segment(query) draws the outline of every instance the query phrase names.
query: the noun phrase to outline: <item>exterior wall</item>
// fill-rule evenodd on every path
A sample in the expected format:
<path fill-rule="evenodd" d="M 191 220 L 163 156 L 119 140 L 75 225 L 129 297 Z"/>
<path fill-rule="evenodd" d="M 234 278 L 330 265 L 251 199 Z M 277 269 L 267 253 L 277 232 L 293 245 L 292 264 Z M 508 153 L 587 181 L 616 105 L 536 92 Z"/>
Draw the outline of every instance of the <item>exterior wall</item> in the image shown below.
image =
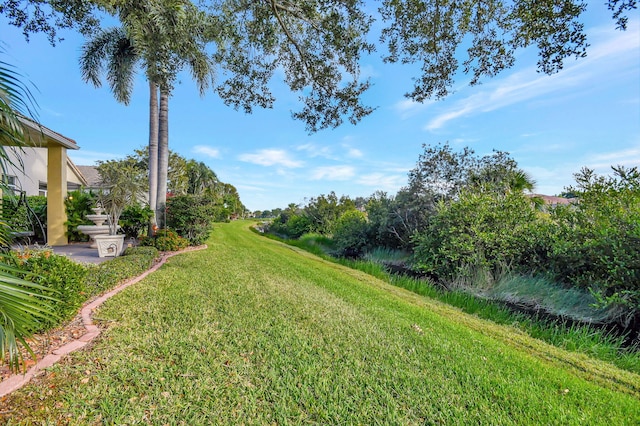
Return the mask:
<path fill-rule="evenodd" d="M 24 153 L 6 146 L 5 148 L 6 152 L 16 166 L 8 166 L 6 176 L 14 176 L 18 179 L 15 185 L 16 189 L 26 191 L 27 195 L 39 195 L 39 188 L 40 182 L 47 183 L 47 148 L 24 148 Z M 23 158 L 24 170 L 24 174 L 19 166 L 18 155 Z"/>
<path fill-rule="evenodd" d="M 48 155 L 47 148 L 35 148 L 25 147 L 23 152 L 15 150 L 9 147 L 4 148 L 14 164 L 19 165 L 17 155 L 23 158 L 24 170 L 24 174 L 19 166 L 8 166 L 6 176 L 14 176 L 17 178 L 16 189 L 25 191 L 28 196 L 35 195 L 47 195 L 40 192 L 40 188 L 42 183 L 46 188 L 48 180 L 47 175 Z M 83 181 L 74 169 L 67 163 L 66 168 L 66 180 L 68 189 L 72 190 L 83 186 Z"/>

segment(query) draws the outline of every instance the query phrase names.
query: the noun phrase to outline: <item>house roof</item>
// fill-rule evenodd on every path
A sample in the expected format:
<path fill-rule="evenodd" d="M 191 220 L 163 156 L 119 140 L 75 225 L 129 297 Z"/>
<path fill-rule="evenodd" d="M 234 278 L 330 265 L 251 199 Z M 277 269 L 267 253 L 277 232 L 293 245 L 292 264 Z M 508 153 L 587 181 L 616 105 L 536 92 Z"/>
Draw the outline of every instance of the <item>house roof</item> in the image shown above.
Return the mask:
<path fill-rule="evenodd" d="M 96 166 L 86 166 L 78 165 L 77 168 L 87 181 L 87 186 L 90 188 L 97 188 L 101 186 L 101 179 Z"/>
<path fill-rule="evenodd" d="M 79 147 L 75 141 L 40 124 L 29 118 L 22 116 L 18 116 L 19 121 L 22 123 L 29 136 L 28 144 L 37 147 L 46 147 L 51 143 L 63 146 L 65 148 L 74 150 L 78 150 Z"/>
<path fill-rule="evenodd" d="M 542 199 L 545 203 L 546 204 L 555 206 L 556 205 L 564 205 L 571 204 L 575 202 L 575 199 L 571 199 L 562 197 L 555 196 L 551 196 L 540 194 L 532 194 L 529 196 Z"/>
<path fill-rule="evenodd" d="M 83 186 L 89 186 L 88 182 L 86 177 L 73 162 L 70 157 L 67 156 L 67 164 L 68 166 L 79 179 L 81 182 Z"/>

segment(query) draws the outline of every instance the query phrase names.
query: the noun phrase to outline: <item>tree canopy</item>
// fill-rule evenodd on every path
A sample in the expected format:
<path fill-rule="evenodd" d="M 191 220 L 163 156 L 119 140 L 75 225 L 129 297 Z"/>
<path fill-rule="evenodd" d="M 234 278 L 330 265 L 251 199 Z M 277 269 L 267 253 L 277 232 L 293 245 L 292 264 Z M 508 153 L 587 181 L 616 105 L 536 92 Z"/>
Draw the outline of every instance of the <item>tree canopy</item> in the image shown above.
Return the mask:
<path fill-rule="evenodd" d="M 549 75 L 562 69 L 567 58 L 587 56 L 588 44 L 582 16 L 587 4 L 581 0 L 531 0 L 467 2 L 432 0 L 382 0 L 375 6 L 362 0 L 308 0 L 297 2 L 282 0 L 249 1 L 245 0 L 201 0 L 194 4 L 188 1 L 70 0 L 0 0 L 0 14 L 6 15 L 12 24 L 22 28 L 25 34 L 45 32 L 53 43 L 58 28 L 76 27 L 86 31 L 94 25 L 97 8 L 119 16 L 143 55 L 157 55 L 144 60 L 151 64 L 162 64 L 147 70 L 155 80 L 169 83 L 186 58 L 200 47 L 183 43 L 182 31 L 195 31 L 197 27 L 180 25 L 171 37 L 155 38 L 153 26 L 160 23 L 166 29 L 167 20 L 179 15 L 194 15 L 183 22 L 200 22 L 196 15 L 206 16 L 208 24 L 201 34 L 212 50 L 212 59 L 218 70 L 218 80 L 213 88 L 227 105 L 250 112 L 256 107 L 271 107 L 275 99 L 269 84 L 278 68 L 284 71 L 284 81 L 302 102 L 301 110 L 293 113 L 293 117 L 304 121 L 310 131 L 339 126 L 345 119 L 354 124 L 374 110 L 362 102 L 362 96 L 371 83 L 360 75 L 361 58 L 377 49 L 371 41 L 372 29 L 380 30 L 380 47 L 387 47 L 382 54 L 385 61 L 421 65 L 411 90 L 405 95 L 418 102 L 449 95 L 460 70 L 471 76 L 470 84 L 475 84 L 514 65 L 517 50 L 532 46 L 538 51 L 538 70 Z M 637 0 L 606 0 L 606 5 L 617 28 L 626 29 L 629 12 L 637 8 Z M 381 25 L 372 26 L 377 19 Z"/>

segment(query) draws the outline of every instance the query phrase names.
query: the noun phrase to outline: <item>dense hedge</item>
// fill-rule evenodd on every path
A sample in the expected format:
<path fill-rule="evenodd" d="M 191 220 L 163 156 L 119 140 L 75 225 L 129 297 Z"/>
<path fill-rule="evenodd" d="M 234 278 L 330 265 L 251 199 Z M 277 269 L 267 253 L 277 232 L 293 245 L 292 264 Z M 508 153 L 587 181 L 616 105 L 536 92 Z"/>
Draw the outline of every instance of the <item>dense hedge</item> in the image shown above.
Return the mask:
<path fill-rule="evenodd" d="M 215 200 L 210 197 L 202 195 L 185 194 L 170 197 L 167 201 L 167 215 L 166 222 L 167 228 L 174 230 L 182 237 L 188 240 L 190 245 L 200 245 L 204 243 L 209 236 L 213 228 L 213 223 L 216 212 Z"/>
<path fill-rule="evenodd" d="M 356 210 L 349 210 L 341 215 L 334 226 L 333 239 L 336 248 L 339 255 L 347 257 L 357 257 L 361 255 L 367 245 L 368 239 L 368 234 L 367 217 L 363 212 Z"/>
<path fill-rule="evenodd" d="M 504 268 L 527 274 L 543 274 L 564 285 L 582 288 L 595 295 L 601 307 L 620 307 L 625 313 L 621 321 L 627 324 L 640 316 L 640 202 L 640 175 L 634 168 L 629 171 L 617 170 L 613 177 L 598 176 L 586 169 L 575 176 L 579 185 L 571 191 L 578 196 L 574 203 L 562 206 L 540 208 L 522 193 L 514 193 L 503 196 L 491 193 L 463 192 L 457 200 L 441 204 L 430 220 L 427 230 L 414 237 L 416 267 L 443 280 L 453 280 L 461 275 L 481 271 L 492 273 Z"/>
<path fill-rule="evenodd" d="M 53 327 L 59 323 L 70 319 L 76 314 L 78 309 L 87 298 L 85 279 L 87 274 L 87 269 L 83 266 L 72 261 L 66 257 L 53 254 L 51 250 L 38 250 L 10 251 L 4 258 L 8 264 L 16 267 L 23 271 L 20 277 L 47 287 L 46 295 L 58 299 L 52 304 L 54 313 L 58 320 L 45 321 L 40 323 L 40 328 L 31 332 L 41 331 Z"/>
<path fill-rule="evenodd" d="M 502 196 L 491 193 L 469 192 L 462 193 L 457 201 L 440 205 L 436 213 L 431 219 L 425 232 L 414 235 L 415 252 L 414 250 L 415 266 L 421 270 L 446 281 L 481 270 L 494 274 L 502 269 L 515 267 L 526 270 L 528 273 L 540 270 L 544 262 L 540 257 L 545 250 L 539 250 L 538 245 L 542 236 L 540 222 L 543 216 L 536 209 L 530 198 L 521 193 L 512 193 Z"/>

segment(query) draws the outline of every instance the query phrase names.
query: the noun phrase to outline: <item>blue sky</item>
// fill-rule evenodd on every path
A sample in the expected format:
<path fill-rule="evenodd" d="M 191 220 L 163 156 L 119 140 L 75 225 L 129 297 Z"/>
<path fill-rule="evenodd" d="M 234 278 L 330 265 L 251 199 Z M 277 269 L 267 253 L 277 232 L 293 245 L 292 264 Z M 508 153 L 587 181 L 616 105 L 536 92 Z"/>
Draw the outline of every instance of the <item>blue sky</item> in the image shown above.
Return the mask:
<path fill-rule="evenodd" d="M 383 64 L 376 55 L 363 60 L 362 71 L 374 84 L 364 99 L 377 110 L 355 126 L 348 124 L 309 135 L 302 123 L 291 119 L 291 112 L 301 108 L 296 95 L 275 83 L 276 106 L 272 110 L 256 110 L 250 116 L 225 106 L 213 92 L 201 98 L 187 75 L 181 78 L 170 101 L 170 148 L 186 157 L 203 161 L 215 171 L 221 180 L 236 186 L 246 207 L 253 211 L 305 203 L 305 199 L 334 191 L 339 195 L 367 196 L 380 189 L 392 194 L 407 183 L 407 176 L 423 150 L 422 145 L 449 142 L 456 150 L 468 145 L 481 155 L 496 149 L 507 151 L 537 182 L 536 192 L 554 195 L 573 183 L 572 175 L 585 165 L 607 175 L 612 165 L 640 166 L 640 28 L 637 10 L 631 14 L 627 32 L 617 31 L 602 1 L 590 4 L 585 19 L 590 46 L 587 58 L 567 61 L 563 71 L 552 76 L 536 73 L 534 51 L 520 51 L 517 66 L 475 87 L 467 86 L 468 77 L 460 76 L 456 82 L 455 93 L 444 100 L 416 104 L 402 97 L 410 89 L 414 67 Z M 77 165 L 91 165 L 96 161 L 123 157 L 148 144 L 148 86 L 140 74 L 129 107 L 116 102 L 106 86 L 98 89 L 82 82 L 77 62 L 83 38 L 71 32 L 64 32 L 65 40 L 52 48 L 42 35 L 33 35 L 27 44 L 21 33 L 0 16 L 1 38 L 9 54 L 5 58 L 33 83 L 42 124 L 77 141 L 81 149 L 69 154 Z"/>

